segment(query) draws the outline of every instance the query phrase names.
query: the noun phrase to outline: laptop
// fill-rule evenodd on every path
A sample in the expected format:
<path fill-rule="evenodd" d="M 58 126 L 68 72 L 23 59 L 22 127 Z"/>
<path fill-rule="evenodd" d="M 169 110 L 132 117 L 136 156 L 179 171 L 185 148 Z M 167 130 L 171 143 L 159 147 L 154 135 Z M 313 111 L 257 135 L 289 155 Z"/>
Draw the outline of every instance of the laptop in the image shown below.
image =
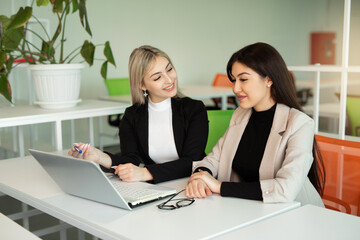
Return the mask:
<path fill-rule="evenodd" d="M 130 210 L 135 207 L 167 197 L 176 193 L 175 189 L 155 185 L 143 182 L 137 182 L 131 183 L 121 181 L 117 175 L 107 176 L 96 163 L 89 161 L 52 153 L 29 149 L 29 151 L 33 156 L 60 187 L 63 191 L 69 194 L 106 204 Z"/>

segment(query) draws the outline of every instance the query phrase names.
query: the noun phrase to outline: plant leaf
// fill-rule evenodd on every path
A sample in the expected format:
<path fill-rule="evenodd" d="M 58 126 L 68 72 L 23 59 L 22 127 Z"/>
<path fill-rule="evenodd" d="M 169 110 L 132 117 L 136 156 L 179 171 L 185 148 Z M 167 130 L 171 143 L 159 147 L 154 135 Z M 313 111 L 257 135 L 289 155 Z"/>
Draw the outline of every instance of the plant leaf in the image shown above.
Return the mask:
<path fill-rule="evenodd" d="M 101 75 L 103 78 L 104 79 L 108 78 L 107 77 L 107 71 L 108 61 L 106 61 L 102 64 L 101 71 Z"/>
<path fill-rule="evenodd" d="M 109 41 L 108 40 L 105 44 L 104 53 L 105 56 L 108 61 L 115 66 L 116 66 L 114 58 L 112 52 Z"/>
<path fill-rule="evenodd" d="M 75 12 L 79 9 L 79 5 L 77 0 L 72 0 L 72 4 L 73 8 L 72 12 L 74 13 Z"/>
<path fill-rule="evenodd" d="M 11 20 L 8 18 L 2 15 L 0 17 L 0 21 L 2 25 L 3 29 L 2 35 L 0 38 L 0 39 L 2 42 L 3 47 L 9 49 L 16 49 L 20 43 L 24 35 L 23 28 L 23 27 L 8 30 L 7 27 L 9 24 Z M 11 17 L 13 18 L 16 16 L 15 15 Z"/>
<path fill-rule="evenodd" d="M 11 69 L 12 71 L 14 59 L 12 55 L 9 55 L 11 56 L 7 59 L 6 64 L 6 69 L 7 73 L 10 73 Z"/>
<path fill-rule="evenodd" d="M 5 67 L 6 62 L 7 62 L 6 52 L 2 51 L 0 51 L 0 72 L 3 72 Z"/>
<path fill-rule="evenodd" d="M 92 66 L 94 61 L 95 45 L 90 42 L 86 40 L 85 40 L 80 52 L 82 56 L 89 65 Z"/>
<path fill-rule="evenodd" d="M 80 0 L 79 7 L 79 11 L 80 21 L 82 25 L 88 33 L 91 37 L 92 35 L 88 21 L 86 7 L 86 0 Z M 84 17 L 85 19 L 85 24 L 84 21 Z"/>
<path fill-rule="evenodd" d="M 4 34 L 3 28 L 3 24 L 0 18 L 0 42 L 1 44 Z"/>
<path fill-rule="evenodd" d="M 46 58 L 42 57 L 40 57 L 39 62 L 52 61 L 53 61 L 55 53 L 55 49 L 50 44 L 50 42 L 43 41 L 42 44 L 41 54 L 45 56 L 46 56 Z"/>
<path fill-rule="evenodd" d="M 48 0 L 36 0 L 36 1 L 37 6 L 47 6 L 48 5 L 50 1 Z"/>
<path fill-rule="evenodd" d="M 65 2 L 65 8 L 66 14 L 67 16 L 70 12 L 70 2 L 71 1 L 67 0 Z"/>
<path fill-rule="evenodd" d="M 22 7 L 21 6 L 18 12 L 17 12 L 15 16 L 10 23 L 7 28 L 8 29 L 15 29 L 21 27 L 22 27 L 28 22 L 32 15 L 32 8 L 30 7 L 25 7 L 25 9 Z"/>
<path fill-rule="evenodd" d="M 11 88 L 7 77 L 5 73 L 1 73 L 0 76 L 0 94 L 4 96 L 10 103 L 12 102 L 11 99 Z"/>
<path fill-rule="evenodd" d="M 53 12 L 61 13 L 63 10 L 63 4 L 64 0 L 53 0 L 51 1 L 53 5 Z"/>

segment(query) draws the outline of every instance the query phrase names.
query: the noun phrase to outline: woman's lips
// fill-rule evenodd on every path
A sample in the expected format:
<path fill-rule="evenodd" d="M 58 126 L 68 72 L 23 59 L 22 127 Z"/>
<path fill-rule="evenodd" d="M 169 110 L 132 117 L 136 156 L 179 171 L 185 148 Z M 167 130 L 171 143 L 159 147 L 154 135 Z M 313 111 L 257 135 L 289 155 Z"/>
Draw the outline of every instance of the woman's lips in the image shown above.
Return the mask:
<path fill-rule="evenodd" d="M 238 95 L 236 96 L 239 101 L 241 101 L 246 98 L 246 96 L 242 96 Z"/>
<path fill-rule="evenodd" d="M 173 84 L 166 88 L 163 89 L 166 91 L 172 91 L 175 87 L 175 83 L 173 83 Z"/>

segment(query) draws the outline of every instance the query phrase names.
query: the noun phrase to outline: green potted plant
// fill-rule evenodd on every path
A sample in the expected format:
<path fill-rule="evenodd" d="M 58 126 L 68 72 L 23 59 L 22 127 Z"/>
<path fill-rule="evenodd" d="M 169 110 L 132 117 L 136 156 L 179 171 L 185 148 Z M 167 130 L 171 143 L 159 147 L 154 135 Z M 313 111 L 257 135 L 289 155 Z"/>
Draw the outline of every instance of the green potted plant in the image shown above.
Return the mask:
<path fill-rule="evenodd" d="M 37 19 L 33 14 L 33 6 L 24 7 L 20 7 L 17 13 L 9 17 L 0 15 L 0 93 L 11 103 L 11 89 L 8 78 L 9 75 L 20 59 L 29 63 L 28 68 L 32 71 L 38 102 L 42 107 L 49 108 L 61 108 L 74 106 L 79 100 L 80 83 L 79 76 L 81 76 L 80 69 L 84 67 L 81 63 L 74 64 L 73 62 L 79 55 L 91 66 L 93 65 L 96 46 L 88 40 L 84 41 L 83 45 L 65 54 L 64 45 L 68 40 L 65 36 L 65 32 L 67 21 L 67 15 L 78 12 L 81 24 L 87 33 L 92 36 L 86 9 L 86 0 L 36 0 L 36 5 L 39 7 L 51 5 L 51 12 L 55 15 L 58 21 L 55 32 L 49 36 L 42 22 Z M 107 73 L 107 68 L 109 62 L 115 66 L 115 63 L 109 41 L 104 44 L 104 52 L 105 59 L 101 67 L 101 75 L 105 80 Z M 36 32 L 27 26 L 31 18 L 33 22 L 38 23 L 42 32 Z M 29 41 L 27 32 L 39 40 L 41 47 Z M 45 73 L 55 73 L 55 77 L 41 74 L 42 68 L 45 68 Z M 52 85 L 53 89 L 43 89 L 42 84 L 48 85 Z M 62 88 L 65 91 L 64 98 L 58 94 Z M 43 83 L 52 77 L 51 83 Z M 69 77 L 72 72 L 75 75 Z"/>

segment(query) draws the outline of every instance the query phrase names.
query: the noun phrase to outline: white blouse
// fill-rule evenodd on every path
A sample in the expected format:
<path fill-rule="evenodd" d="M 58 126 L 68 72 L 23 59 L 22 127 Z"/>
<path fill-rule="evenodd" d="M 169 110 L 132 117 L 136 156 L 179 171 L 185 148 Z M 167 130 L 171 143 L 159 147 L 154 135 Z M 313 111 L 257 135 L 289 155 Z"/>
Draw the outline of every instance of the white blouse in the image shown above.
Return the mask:
<path fill-rule="evenodd" d="M 171 98 L 167 98 L 167 99 L 161 102 L 157 103 L 153 103 L 149 98 L 148 108 L 149 118 L 149 142 L 148 140 L 149 148 L 149 155 L 151 159 L 155 161 L 155 163 L 163 163 L 179 159 L 179 157 L 176 148 L 173 132 L 172 117 L 171 102 Z"/>

